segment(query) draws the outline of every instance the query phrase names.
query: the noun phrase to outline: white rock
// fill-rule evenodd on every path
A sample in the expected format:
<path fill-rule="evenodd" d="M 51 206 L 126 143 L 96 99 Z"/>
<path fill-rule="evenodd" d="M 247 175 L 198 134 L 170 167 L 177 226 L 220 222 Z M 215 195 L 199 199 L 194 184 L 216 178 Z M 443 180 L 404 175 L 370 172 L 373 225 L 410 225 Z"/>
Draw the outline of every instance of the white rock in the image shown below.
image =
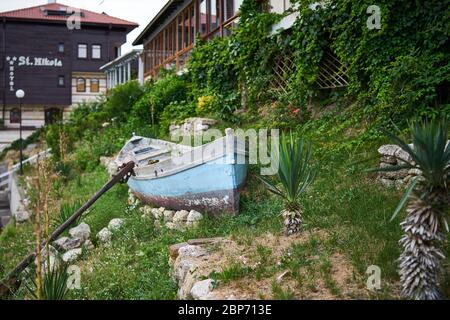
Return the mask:
<path fill-rule="evenodd" d="M 78 248 L 82 245 L 82 240 L 78 238 L 75 238 L 63 237 L 53 242 L 54 245 L 59 248 L 65 251 L 66 251 Z"/>
<path fill-rule="evenodd" d="M 168 229 L 173 230 L 177 229 L 176 225 L 172 222 L 167 222 L 165 225 Z"/>
<path fill-rule="evenodd" d="M 153 208 L 151 209 L 151 213 L 156 220 L 158 220 L 162 218 L 163 214 L 160 210 L 161 209 Z"/>
<path fill-rule="evenodd" d="M 18 210 L 18 211 L 14 213 L 14 218 L 17 223 L 22 223 L 28 221 L 30 218 L 30 214 L 25 210 Z"/>
<path fill-rule="evenodd" d="M 186 222 L 188 219 L 189 212 L 185 210 L 181 210 L 176 212 L 173 218 L 173 222 L 176 223 L 182 222 Z"/>
<path fill-rule="evenodd" d="M 84 223 L 82 223 L 76 227 L 69 230 L 69 234 L 74 238 L 77 238 L 82 240 L 83 241 L 84 241 L 90 238 L 91 231 L 89 225 L 83 222 Z"/>
<path fill-rule="evenodd" d="M 91 241 L 90 240 L 86 240 L 84 244 L 83 243 L 83 248 L 85 248 L 87 250 L 91 250 L 95 249 L 95 247 Z"/>
<path fill-rule="evenodd" d="M 200 213 L 194 210 L 191 210 L 187 218 L 187 225 L 190 226 L 194 226 L 198 224 L 200 220 L 204 219 L 203 218 L 203 215 Z"/>
<path fill-rule="evenodd" d="M 75 261 L 80 257 L 82 253 L 82 249 L 80 248 L 76 248 L 78 249 L 73 249 L 68 251 L 62 256 L 62 260 L 69 263 Z"/>
<path fill-rule="evenodd" d="M 195 258 L 201 257 L 207 255 L 208 255 L 208 251 L 202 247 L 193 245 L 187 245 L 179 249 L 178 254 L 179 252 L 178 258 L 194 257 Z"/>
<path fill-rule="evenodd" d="M 383 145 L 378 149 L 378 153 L 384 156 L 394 156 L 396 152 L 400 147 L 396 145 Z"/>
<path fill-rule="evenodd" d="M 54 270 L 58 268 L 59 266 L 59 257 L 58 259 L 59 254 L 57 250 L 52 246 L 51 245 L 47 247 L 49 248 L 47 255 L 47 249 L 45 246 L 41 251 L 41 257 L 40 255 L 42 272 L 44 273 L 48 270 Z M 35 259 L 35 263 L 37 266 L 37 256 Z"/>
<path fill-rule="evenodd" d="M 103 228 L 97 235 L 98 240 L 102 243 L 108 243 L 111 241 L 113 234 L 108 228 Z"/>
<path fill-rule="evenodd" d="M 173 219 L 174 215 L 174 211 L 169 210 L 165 210 L 163 213 L 165 223 L 166 222 L 171 222 Z"/>
<path fill-rule="evenodd" d="M 166 209 L 163 207 L 161 207 L 158 209 L 161 213 L 165 213 L 164 212 Z"/>
<path fill-rule="evenodd" d="M 190 291 L 191 297 L 195 300 L 208 300 L 212 290 L 213 290 L 213 280 L 211 279 L 207 279 L 195 283 Z"/>
<path fill-rule="evenodd" d="M 116 218 L 111 220 L 108 225 L 108 229 L 113 232 L 116 231 L 118 231 L 124 223 L 125 222 L 124 219 Z"/>

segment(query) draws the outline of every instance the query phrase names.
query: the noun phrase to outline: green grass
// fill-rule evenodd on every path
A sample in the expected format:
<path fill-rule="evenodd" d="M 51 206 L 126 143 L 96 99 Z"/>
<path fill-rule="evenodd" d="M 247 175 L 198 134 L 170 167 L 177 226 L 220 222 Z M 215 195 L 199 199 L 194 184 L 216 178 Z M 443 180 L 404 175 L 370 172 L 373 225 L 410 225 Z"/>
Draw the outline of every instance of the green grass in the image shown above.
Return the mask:
<path fill-rule="evenodd" d="M 320 168 L 316 181 L 310 186 L 302 200 L 306 230 L 319 229 L 327 234 L 326 240 L 313 236 L 308 242 L 289 248 L 290 256 L 283 255 L 280 266 L 271 258 L 274 248 L 257 246 L 255 259 L 258 263 L 254 269 L 235 263 L 212 275 L 214 279 L 227 283 L 246 277 L 256 280 L 273 277 L 280 272 L 290 270 L 290 277 L 296 280 L 300 291 L 315 291 L 317 271 L 332 294 L 339 296 L 341 292 L 330 275 L 331 265 L 330 256 L 337 252 L 346 256 L 356 270 L 355 281 L 364 286 L 367 266 L 377 265 L 381 268 L 383 291 L 371 297 L 380 299 L 396 297 L 391 285 L 398 281 L 396 260 L 401 252 L 398 242 L 402 234 L 399 225 L 402 215 L 390 223 L 390 219 L 401 196 L 401 192 L 379 186 L 371 175 L 364 172 L 365 168 L 376 165 L 376 159 L 368 163 L 355 164 L 360 160 L 375 156 L 377 147 L 382 141 L 374 142 L 354 147 L 341 147 L 350 140 L 342 136 L 342 132 L 330 133 L 329 129 L 319 128 L 315 134 L 310 133 L 309 137 L 316 143 L 316 157 Z M 281 235 L 282 225 L 280 214 L 283 205 L 279 199 L 269 194 L 253 175 L 258 173 L 258 168 L 252 167 L 247 184 L 241 195 L 241 211 L 237 217 L 205 218 L 199 226 L 184 233 L 165 229 L 155 229 L 151 220 L 142 219 L 139 212 L 127 209 L 127 185 L 117 185 L 95 203 L 90 211 L 82 219 L 91 226 L 92 238 L 114 218 L 126 218 L 126 225 L 114 236 L 111 246 L 100 246 L 82 257 L 82 290 L 70 292 L 72 299 L 176 299 L 177 287 L 170 274 L 168 246 L 194 238 L 228 236 L 240 244 L 252 245 L 253 238 L 268 232 Z M 15 226 L 9 225 L 0 236 L 0 256 L 1 274 L 13 268 L 34 246 L 31 223 Z M 98 166 L 59 184 L 58 189 L 59 196 L 67 203 L 85 202 L 109 179 L 104 169 Z M 272 292 L 275 299 L 291 299 L 299 294 L 273 282 Z M 446 271 L 443 281 L 445 291 L 449 294 L 450 268 L 448 258 L 445 262 Z M 446 242 L 445 251 L 450 258 L 450 245 Z"/>

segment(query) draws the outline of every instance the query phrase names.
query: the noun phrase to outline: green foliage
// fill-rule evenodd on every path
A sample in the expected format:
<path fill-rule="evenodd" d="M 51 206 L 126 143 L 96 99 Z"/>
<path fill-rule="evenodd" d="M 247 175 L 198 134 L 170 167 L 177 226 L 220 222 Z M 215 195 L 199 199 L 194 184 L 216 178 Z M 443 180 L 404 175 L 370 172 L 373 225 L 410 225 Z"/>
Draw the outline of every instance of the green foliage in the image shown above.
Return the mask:
<path fill-rule="evenodd" d="M 193 102 L 183 101 L 175 101 L 166 106 L 161 114 L 159 121 L 163 136 L 167 132 L 170 126 L 174 122 L 181 121 L 187 118 L 192 117 L 196 115 L 195 106 Z"/>
<path fill-rule="evenodd" d="M 238 86 L 238 75 L 235 69 L 234 58 L 231 53 L 230 48 L 230 38 L 215 38 L 209 41 L 198 40 L 189 60 L 188 65 L 189 73 L 192 79 L 192 88 L 194 99 L 197 101 L 206 96 L 213 97 L 206 108 L 199 108 L 200 113 L 213 115 L 223 119 L 229 120 L 235 110 L 239 108 L 240 104 L 240 96 Z"/>
<path fill-rule="evenodd" d="M 381 10 L 381 30 L 371 30 L 365 25 L 369 15 L 365 12 L 372 3 L 368 1 L 329 1 L 325 6 L 318 6 L 314 11 L 309 5 L 315 1 L 297 1 L 299 6 L 300 17 L 293 28 L 292 44 L 295 49 L 296 61 L 296 71 L 292 78 L 294 90 L 291 94 L 302 106 L 306 106 L 308 100 L 316 95 L 317 89 L 315 84 L 319 71 L 319 65 L 326 50 L 330 49 L 348 66 L 350 83 L 347 94 L 357 98 L 363 111 L 361 117 L 371 120 L 374 126 L 380 127 L 393 121 L 399 124 L 405 124 L 407 119 L 417 115 L 428 118 L 442 114 L 443 107 L 448 109 L 449 99 L 449 86 L 448 79 L 450 75 L 448 42 L 449 26 L 449 1 L 416 3 L 404 0 L 393 1 L 385 0 L 377 3 Z"/>
<path fill-rule="evenodd" d="M 137 81 L 131 81 L 118 86 L 107 95 L 106 102 L 104 106 L 104 110 L 108 116 L 112 118 L 116 118 L 120 121 L 126 119 L 131 111 L 134 105 L 142 96 L 144 92 L 142 88 Z"/>
<path fill-rule="evenodd" d="M 52 268 L 47 271 L 43 276 L 42 289 L 42 296 L 38 298 L 37 291 L 37 286 L 35 278 L 35 272 L 31 272 L 27 274 L 26 285 L 28 292 L 34 299 L 49 300 L 53 301 L 60 300 L 66 300 L 69 292 L 69 290 L 67 286 L 67 282 L 69 278 L 68 267 L 65 263 L 56 268 Z"/>
<path fill-rule="evenodd" d="M 282 135 L 280 143 L 279 152 L 275 159 L 279 166 L 277 174 L 277 183 L 272 182 L 269 178 L 260 177 L 269 191 L 284 199 L 286 205 L 286 209 L 291 210 L 297 210 L 299 207 L 300 198 L 307 188 L 315 179 L 316 171 L 313 167 L 312 160 L 312 150 L 310 145 L 304 142 L 304 140 L 293 136 L 292 133 L 289 135 Z M 278 187 L 278 183 L 281 183 L 281 188 Z"/>
<path fill-rule="evenodd" d="M 81 207 L 83 203 L 81 201 L 77 201 L 73 203 L 64 203 L 62 204 L 58 215 L 56 221 L 57 225 L 61 225 L 64 223 Z M 71 225 L 77 225 L 80 223 L 82 216 L 81 216 Z"/>

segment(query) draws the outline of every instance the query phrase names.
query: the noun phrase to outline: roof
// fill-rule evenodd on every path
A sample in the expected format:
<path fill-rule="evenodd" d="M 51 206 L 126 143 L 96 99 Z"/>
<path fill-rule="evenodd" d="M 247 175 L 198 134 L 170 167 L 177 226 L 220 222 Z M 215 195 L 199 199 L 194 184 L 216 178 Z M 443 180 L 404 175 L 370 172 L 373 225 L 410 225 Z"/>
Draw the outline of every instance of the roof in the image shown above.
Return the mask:
<path fill-rule="evenodd" d="M 103 71 L 115 66 L 127 60 L 136 58 L 137 57 L 141 54 L 143 50 L 141 49 L 135 49 L 125 54 L 106 64 L 100 67 L 100 70 Z"/>
<path fill-rule="evenodd" d="M 0 13 L 0 18 L 5 18 L 15 20 L 31 21 L 50 22 L 62 22 L 66 23 L 68 15 L 59 15 L 49 14 L 49 12 L 67 11 L 67 9 L 72 7 L 59 3 L 52 3 L 31 7 Z M 73 8 L 81 12 L 81 24 L 107 25 L 121 26 L 134 29 L 134 28 L 138 27 L 138 24 L 125 20 L 110 16 L 105 13 L 98 13 L 83 9 Z"/>
<path fill-rule="evenodd" d="M 179 10 L 186 0 L 169 0 L 166 4 L 159 12 L 151 21 L 136 39 L 133 43 L 133 45 L 140 45 L 144 43 L 144 38 L 156 31 L 160 26 L 165 24 L 167 19 L 175 12 Z"/>

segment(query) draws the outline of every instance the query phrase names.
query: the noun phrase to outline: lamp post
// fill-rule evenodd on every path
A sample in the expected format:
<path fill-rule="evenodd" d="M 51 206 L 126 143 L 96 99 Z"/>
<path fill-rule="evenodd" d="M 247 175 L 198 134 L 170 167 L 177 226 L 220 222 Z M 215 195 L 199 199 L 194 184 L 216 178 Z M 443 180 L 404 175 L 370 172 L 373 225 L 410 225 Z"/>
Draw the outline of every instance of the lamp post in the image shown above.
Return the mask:
<path fill-rule="evenodd" d="M 23 174 L 23 150 L 22 131 L 22 99 L 24 98 L 25 94 L 25 92 L 21 89 L 20 89 L 16 91 L 16 96 L 19 100 L 20 120 L 20 125 L 19 129 L 20 135 L 20 173 Z"/>

